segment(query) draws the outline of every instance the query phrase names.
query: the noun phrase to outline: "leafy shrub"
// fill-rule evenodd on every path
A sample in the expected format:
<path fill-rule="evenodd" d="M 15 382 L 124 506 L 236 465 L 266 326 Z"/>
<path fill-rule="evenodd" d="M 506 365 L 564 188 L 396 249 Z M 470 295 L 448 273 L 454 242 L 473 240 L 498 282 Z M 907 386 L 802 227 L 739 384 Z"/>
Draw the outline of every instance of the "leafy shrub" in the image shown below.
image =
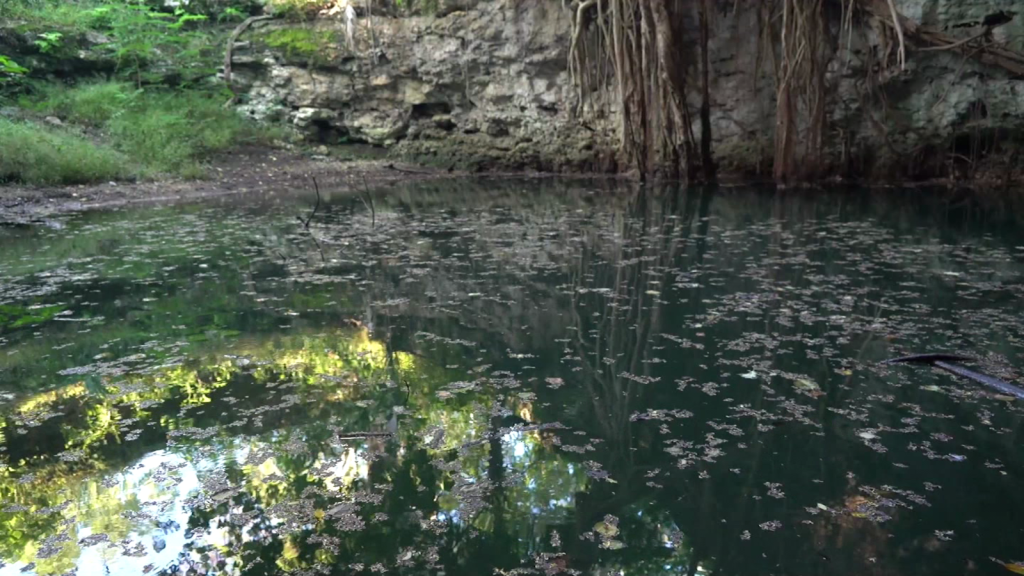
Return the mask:
<path fill-rule="evenodd" d="M 27 73 L 28 69 L 16 64 L 18 63 L 6 56 L 0 54 L 0 84 L 11 80 L 14 78 Z"/>
<path fill-rule="evenodd" d="M 42 53 L 50 53 L 61 47 L 64 33 L 53 31 L 41 33 L 34 43 Z"/>
<path fill-rule="evenodd" d="M 202 31 L 189 28 L 190 24 L 205 21 L 208 17 L 177 9 L 173 14 L 157 11 L 142 3 L 106 3 L 90 10 L 98 22 L 103 22 L 105 30 L 111 35 L 112 41 L 106 45 L 118 62 L 119 67 L 134 78 L 138 86 L 142 85 L 142 73 L 155 53 L 162 53 L 168 58 L 173 59 L 179 68 L 190 68 L 209 55 L 200 47 L 207 44 Z M 202 68 L 210 68 L 208 63 Z"/>

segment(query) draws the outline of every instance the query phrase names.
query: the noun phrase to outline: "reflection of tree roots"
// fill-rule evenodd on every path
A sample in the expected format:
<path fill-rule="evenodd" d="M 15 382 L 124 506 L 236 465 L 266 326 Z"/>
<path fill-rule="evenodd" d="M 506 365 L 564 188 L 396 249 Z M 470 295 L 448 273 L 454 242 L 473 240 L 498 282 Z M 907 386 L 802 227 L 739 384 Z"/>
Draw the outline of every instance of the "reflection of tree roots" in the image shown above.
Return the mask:
<path fill-rule="evenodd" d="M 304 220 L 299 216 L 295 217 L 303 224 L 305 231 L 309 233 L 311 238 L 318 249 L 322 262 L 326 264 L 326 259 L 321 245 L 309 228 L 311 222 L 317 212 L 321 202 L 321 197 L 317 181 L 315 177 L 312 178 L 316 195 L 316 202 L 309 216 Z"/>
<path fill-rule="evenodd" d="M 365 206 L 371 213 L 371 228 L 375 230 L 375 221 L 376 221 L 374 201 L 366 182 L 365 175 L 362 178 L 364 196 L 359 196 Z"/>

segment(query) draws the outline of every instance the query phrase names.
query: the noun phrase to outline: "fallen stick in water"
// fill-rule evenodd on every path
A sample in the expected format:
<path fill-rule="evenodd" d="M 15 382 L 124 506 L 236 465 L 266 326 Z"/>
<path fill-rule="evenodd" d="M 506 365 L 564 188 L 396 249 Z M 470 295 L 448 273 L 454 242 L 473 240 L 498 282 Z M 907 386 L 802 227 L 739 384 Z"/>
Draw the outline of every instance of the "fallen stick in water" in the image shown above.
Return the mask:
<path fill-rule="evenodd" d="M 954 374 L 974 381 L 989 387 L 1001 393 L 1020 399 L 1024 399 L 1024 389 L 999 379 L 973 370 L 951 362 L 976 361 L 976 359 L 963 355 L 939 353 L 935 354 L 925 354 L 913 355 L 890 359 L 882 362 L 883 364 L 906 363 L 919 363 L 930 364 Z"/>

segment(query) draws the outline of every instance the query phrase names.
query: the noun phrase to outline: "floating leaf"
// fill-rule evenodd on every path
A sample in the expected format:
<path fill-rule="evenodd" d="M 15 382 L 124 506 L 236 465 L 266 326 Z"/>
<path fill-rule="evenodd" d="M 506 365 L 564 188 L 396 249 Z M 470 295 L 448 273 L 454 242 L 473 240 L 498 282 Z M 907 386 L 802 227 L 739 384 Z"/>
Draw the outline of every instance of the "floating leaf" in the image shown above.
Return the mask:
<path fill-rule="evenodd" d="M 811 380 L 803 378 L 797 378 L 794 382 L 794 389 L 799 393 L 815 398 L 825 395 L 825 393 L 820 388 L 818 384 Z"/>
<path fill-rule="evenodd" d="M 794 387 L 799 390 L 814 391 L 820 391 L 820 388 L 818 384 L 810 380 L 802 378 L 795 379 Z"/>
<path fill-rule="evenodd" d="M 596 523 L 594 526 L 594 530 L 603 537 L 608 538 L 612 538 L 619 534 L 619 529 L 616 525 L 606 520 Z"/>

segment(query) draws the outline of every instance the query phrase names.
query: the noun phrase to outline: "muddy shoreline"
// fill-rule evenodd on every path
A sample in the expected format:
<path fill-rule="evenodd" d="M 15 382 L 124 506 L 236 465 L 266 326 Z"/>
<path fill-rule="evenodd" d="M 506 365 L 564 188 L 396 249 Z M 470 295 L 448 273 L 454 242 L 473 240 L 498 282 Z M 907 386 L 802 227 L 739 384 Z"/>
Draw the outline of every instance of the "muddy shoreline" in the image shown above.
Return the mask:
<path fill-rule="evenodd" d="M 208 178 L 201 180 L 174 179 L 138 182 L 112 182 L 87 185 L 44 187 L 20 185 L 0 185 L 0 224 L 9 225 L 28 224 L 42 220 L 51 215 L 86 210 L 115 208 L 150 203 L 169 203 L 269 191 L 314 191 L 313 179 L 324 190 L 351 189 L 355 190 L 402 181 L 444 178 L 461 175 L 457 173 L 402 164 L 386 159 L 341 160 L 328 157 L 311 157 L 296 151 L 260 148 L 247 148 L 219 156 L 212 162 Z"/>
<path fill-rule="evenodd" d="M 0 226 L 17 226 L 45 222 L 48 216 L 85 210 L 112 209 L 147 204 L 189 202 L 212 198 L 271 192 L 314 193 L 314 178 L 322 191 L 352 190 L 357 191 L 404 182 L 465 177 L 503 177 L 520 179 L 558 177 L 641 184 L 629 174 L 598 174 L 488 171 L 480 172 L 441 169 L 398 161 L 388 157 L 355 159 L 315 156 L 295 150 L 260 147 L 248 147 L 220 155 L 212 161 L 207 178 L 200 180 L 171 179 L 135 182 L 111 182 L 87 185 L 56 186 L 0 185 Z M 938 181 L 875 184 L 840 180 L 836 181 L 777 187 L 777 191 L 795 194 L 810 193 L 823 187 L 878 192 L 893 188 L 914 189 L 947 202 L 957 203 L 969 198 L 990 209 L 1016 211 L 1024 208 L 1024 194 L 1008 189 L 1007 183 L 977 182 L 969 184 Z M 723 173 L 718 184 L 724 188 L 752 185 L 773 186 L 772 182 L 745 179 Z M 660 185 L 681 184 L 675 181 L 655 180 L 647 184 Z"/>

